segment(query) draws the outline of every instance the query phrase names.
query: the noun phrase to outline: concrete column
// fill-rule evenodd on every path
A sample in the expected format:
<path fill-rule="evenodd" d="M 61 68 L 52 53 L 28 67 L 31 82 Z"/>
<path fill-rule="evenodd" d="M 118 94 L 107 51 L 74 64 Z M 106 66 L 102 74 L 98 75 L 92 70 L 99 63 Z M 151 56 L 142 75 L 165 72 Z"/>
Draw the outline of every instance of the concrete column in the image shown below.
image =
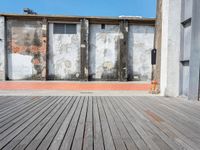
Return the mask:
<path fill-rule="evenodd" d="M 5 79 L 5 69 L 6 71 L 5 64 L 6 57 L 5 52 L 5 19 L 4 17 L 0 17 L 0 81 L 4 81 Z"/>
<path fill-rule="evenodd" d="M 43 46 L 46 56 L 45 54 L 46 59 L 45 57 L 46 63 L 45 61 L 42 65 L 41 63 L 42 67 L 43 68 L 44 68 L 41 75 L 41 77 L 42 75 L 41 80 L 47 80 L 48 72 L 48 47 L 47 42 L 48 44 L 47 40 L 48 41 L 47 25 L 48 27 L 47 19 L 43 19 L 42 26 L 42 30 L 43 36 L 42 38 L 43 42 L 42 40 L 43 44 Z"/>
<path fill-rule="evenodd" d="M 120 52 L 119 59 L 119 75 L 118 77 L 120 81 L 127 81 L 127 76 L 128 60 L 128 21 L 125 20 L 120 22 L 120 30 L 121 34 L 120 41 L 120 50 L 119 54 Z"/>
<path fill-rule="evenodd" d="M 84 81 L 88 81 L 88 45 L 89 29 L 89 21 L 85 19 L 82 19 L 81 22 L 81 56 L 80 54 L 81 58 L 81 80 Z"/>
<path fill-rule="evenodd" d="M 180 92 L 180 60 L 179 62 L 180 54 L 180 43 L 181 23 L 180 25 L 181 19 L 181 0 L 172 0 L 174 1 L 168 0 L 163 0 L 163 9 L 162 19 L 163 17 L 162 26 L 162 43 L 161 48 L 162 46 L 161 53 L 161 95 L 172 96 L 179 96 Z"/>
<path fill-rule="evenodd" d="M 200 27 L 199 29 L 200 25 L 200 1 L 198 0 L 193 0 L 193 6 L 192 23 L 192 27 L 191 44 L 190 61 L 190 67 L 189 84 L 189 88 L 188 99 L 193 100 L 198 100 L 199 96 L 199 92 L 200 76 Z"/>
<path fill-rule="evenodd" d="M 155 92 L 159 93 L 160 91 L 160 82 L 161 66 L 161 49 L 162 33 L 162 6 L 163 8 L 162 3 L 163 3 L 162 0 L 157 0 L 157 9 L 156 22 L 154 42 L 154 46 L 157 51 L 156 58 L 156 67 L 153 78 L 152 79 L 157 81 L 158 85 L 157 86 L 157 91 Z"/>

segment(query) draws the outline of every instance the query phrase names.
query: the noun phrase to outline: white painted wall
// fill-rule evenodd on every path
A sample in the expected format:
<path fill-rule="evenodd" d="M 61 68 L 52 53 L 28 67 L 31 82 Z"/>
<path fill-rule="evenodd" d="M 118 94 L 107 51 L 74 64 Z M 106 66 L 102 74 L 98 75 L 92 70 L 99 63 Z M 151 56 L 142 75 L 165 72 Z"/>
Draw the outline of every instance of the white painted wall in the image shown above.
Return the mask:
<path fill-rule="evenodd" d="M 120 37 L 120 30 L 119 25 L 107 25 L 106 24 L 105 29 L 101 29 L 101 24 L 97 25 L 92 24 L 91 26 L 90 24 L 90 41 L 89 39 L 90 45 L 90 51 L 89 55 L 90 59 L 89 66 L 90 64 L 90 73 L 88 74 L 92 74 L 95 79 L 102 79 L 102 76 L 116 76 L 117 72 L 117 67 L 116 69 L 117 61 L 117 57 L 119 51 L 120 41 L 119 43 Z"/>
<path fill-rule="evenodd" d="M 34 66 L 32 62 L 33 56 L 29 55 L 30 56 L 26 55 L 25 55 L 14 53 L 11 54 L 8 54 L 8 60 L 10 60 L 8 64 L 8 75 L 9 79 L 16 80 L 22 80 L 28 78 L 29 78 L 33 75 L 36 74 L 36 69 L 35 71 Z"/>
<path fill-rule="evenodd" d="M 161 87 L 160 85 L 161 91 L 161 95 L 172 96 L 179 96 L 180 90 L 180 44 L 181 18 L 181 0 L 176 0 L 170 1 L 172 0 L 163 0 L 163 6 L 162 10 L 163 14 L 162 18 L 162 31 L 161 62 Z"/>
<path fill-rule="evenodd" d="M 5 19 L 4 17 L 0 17 L 0 80 L 5 80 Z"/>
<path fill-rule="evenodd" d="M 57 80 L 58 79 L 68 79 L 77 78 L 77 80 L 80 76 L 80 30 L 80 24 L 77 24 L 77 34 L 54 34 L 53 31 L 53 23 L 49 24 L 49 57 L 48 61 L 49 61 L 48 65 L 49 69 L 48 70 L 48 75 L 51 76 L 55 76 Z"/>
<path fill-rule="evenodd" d="M 137 25 L 130 25 L 129 28 L 129 39 L 128 43 L 129 43 L 128 49 L 129 53 L 128 58 L 129 56 L 129 69 L 132 70 L 133 78 L 135 80 L 137 80 L 137 77 L 141 78 L 138 80 L 143 81 L 151 81 L 152 70 L 151 59 L 151 51 L 154 47 L 154 32 L 155 28 L 151 26 Z"/>

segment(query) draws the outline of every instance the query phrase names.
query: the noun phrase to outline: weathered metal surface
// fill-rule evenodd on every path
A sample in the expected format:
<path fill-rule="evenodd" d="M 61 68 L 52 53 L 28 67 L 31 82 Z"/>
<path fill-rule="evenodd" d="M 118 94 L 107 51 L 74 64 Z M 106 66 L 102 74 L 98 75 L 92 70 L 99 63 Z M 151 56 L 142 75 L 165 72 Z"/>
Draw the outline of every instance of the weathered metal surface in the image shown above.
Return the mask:
<path fill-rule="evenodd" d="M 14 20 L 8 20 L 7 23 L 7 48 L 8 70 L 8 77 L 6 77 L 10 80 L 26 80 L 30 79 L 39 80 L 44 79 L 46 75 L 46 44 L 46 40 L 45 25 L 43 25 L 42 21 L 38 21 Z"/>
<path fill-rule="evenodd" d="M 80 28 L 80 24 L 77 24 L 77 33 L 75 34 L 54 34 L 53 31 L 53 23 L 49 23 L 49 44 L 48 71 L 48 77 L 49 79 L 66 80 L 76 80 L 80 79 L 81 74 L 80 63 L 80 35 L 81 37 Z"/>
<path fill-rule="evenodd" d="M 102 29 L 101 24 L 94 24 L 90 25 L 90 40 L 89 61 L 89 77 L 90 79 L 99 80 L 117 80 L 118 78 L 118 69 L 117 65 L 118 58 L 118 54 L 120 51 L 120 38 L 123 38 L 123 36 L 120 32 L 120 29 L 118 25 L 105 25 L 105 29 Z"/>
<path fill-rule="evenodd" d="M 128 63 L 129 61 L 128 68 L 128 74 L 129 78 L 130 78 L 137 81 L 150 81 L 151 79 L 152 68 L 151 63 L 151 50 L 153 49 L 154 45 L 154 30 L 155 28 L 151 26 L 134 25 L 130 25 L 129 28 L 129 42 L 128 40 L 129 45 L 128 48 L 129 46 Z"/>
<path fill-rule="evenodd" d="M 0 80 L 5 80 L 5 19 L 4 17 L 0 17 Z"/>

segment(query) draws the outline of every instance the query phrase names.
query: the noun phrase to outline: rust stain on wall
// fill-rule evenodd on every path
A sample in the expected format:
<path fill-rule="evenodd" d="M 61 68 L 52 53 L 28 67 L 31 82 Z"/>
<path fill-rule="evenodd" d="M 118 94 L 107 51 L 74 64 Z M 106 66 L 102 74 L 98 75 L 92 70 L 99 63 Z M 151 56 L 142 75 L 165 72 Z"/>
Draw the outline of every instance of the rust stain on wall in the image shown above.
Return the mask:
<path fill-rule="evenodd" d="M 8 68 L 8 78 L 12 80 L 19 79 L 31 79 L 40 80 L 45 78 L 46 74 L 46 35 L 42 28 L 43 24 L 42 21 L 34 21 L 12 20 L 8 20 L 7 25 L 7 31 L 8 39 L 7 37 L 8 47 L 8 62 L 10 67 L 11 65 L 11 69 Z M 24 56 L 30 56 L 31 59 L 26 59 L 27 64 L 32 64 L 32 67 L 31 65 L 27 66 L 24 64 L 24 66 L 23 66 L 17 62 L 19 55 L 21 59 L 26 57 L 21 57 Z M 18 71 L 18 69 L 21 69 L 21 72 Z M 23 67 L 27 68 L 23 70 Z M 21 67 L 19 68 L 16 67 Z"/>

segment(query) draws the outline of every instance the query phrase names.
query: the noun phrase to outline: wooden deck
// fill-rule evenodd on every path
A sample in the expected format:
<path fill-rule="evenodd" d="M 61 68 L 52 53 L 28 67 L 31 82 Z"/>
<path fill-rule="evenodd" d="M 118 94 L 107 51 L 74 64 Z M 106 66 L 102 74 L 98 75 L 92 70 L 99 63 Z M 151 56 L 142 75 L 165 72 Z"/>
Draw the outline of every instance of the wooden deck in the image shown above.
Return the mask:
<path fill-rule="evenodd" d="M 19 150 L 27 149 L 28 150 L 36 149 L 43 150 L 49 149 L 54 150 L 60 149 L 61 150 L 107 150 L 145 150 L 149 149 L 154 150 L 186 149 L 191 150 L 200 150 L 200 103 L 196 102 L 194 103 L 176 99 L 159 97 L 74 97 L 7 97 L 0 97 L 0 149 L 10 150 L 14 149 Z"/>

